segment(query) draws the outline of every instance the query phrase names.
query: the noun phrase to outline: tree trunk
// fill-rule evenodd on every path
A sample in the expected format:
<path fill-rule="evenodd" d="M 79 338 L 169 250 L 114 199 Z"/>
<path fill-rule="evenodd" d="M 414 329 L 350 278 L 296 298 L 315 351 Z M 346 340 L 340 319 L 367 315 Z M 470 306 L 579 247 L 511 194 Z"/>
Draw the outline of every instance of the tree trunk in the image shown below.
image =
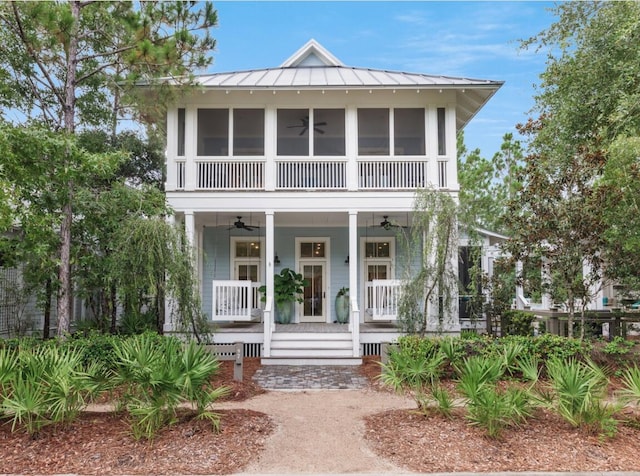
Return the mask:
<path fill-rule="evenodd" d="M 116 288 L 113 284 L 110 288 L 110 298 L 109 302 L 110 306 L 109 307 L 111 320 L 110 331 L 113 334 L 115 334 L 117 330 L 117 299 Z"/>
<path fill-rule="evenodd" d="M 57 313 L 58 322 L 57 325 L 57 336 L 64 339 L 70 333 L 70 314 L 71 282 L 70 261 L 72 212 L 70 202 L 63 209 L 63 219 L 61 224 L 60 235 L 61 240 L 60 249 L 60 263 L 58 277 L 60 283 L 60 287 L 58 292 Z"/>
<path fill-rule="evenodd" d="M 48 340 L 50 337 L 51 305 L 52 295 L 52 284 L 51 279 L 47 279 L 45 286 L 45 304 L 44 313 L 43 336 L 43 340 Z"/>
<path fill-rule="evenodd" d="M 60 232 L 60 249 L 59 253 L 60 259 L 59 276 L 60 286 L 58 294 L 57 316 L 58 320 L 57 333 L 58 337 L 63 338 L 70 332 L 70 301 L 72 292 L 70 259 L 71 245 L 71 227 L 73 219 L 73 211 L 72 207 L 74 183 L 70 180 L 67 184 L 67 202 L 63 208 L 63 217 Z M 81 1 L 73 0 L 70 3 L 71 13 L 74 21 L 69 37 L 68 55 L 67 59 L 68 63 L 67 75 L 65 84 L 64 125 L 66 132 L 73 135 L 75 127 L 76 79 L 78 55 L 78 37 Z"/>

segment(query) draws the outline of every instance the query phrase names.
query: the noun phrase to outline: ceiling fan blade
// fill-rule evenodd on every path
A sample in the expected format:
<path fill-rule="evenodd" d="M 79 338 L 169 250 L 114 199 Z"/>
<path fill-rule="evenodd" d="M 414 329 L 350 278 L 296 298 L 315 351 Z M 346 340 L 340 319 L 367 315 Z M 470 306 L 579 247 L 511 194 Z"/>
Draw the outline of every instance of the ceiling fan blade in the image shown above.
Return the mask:
<path fill-rule="evenodd" d="M 306 127 L 303 129 L 302 130 L 299 135 L 300 136 L 304 135 L 307 132 L 308 128 Z"/>
<path fill-rule="evenodd" d="M 316 127 L 314 127 L 314 131 L 320 134 L 324 134 L 326 132 Z"/>
<path fill-rule="evenodd" d="M 327 125 L 327 122 L 323 122 L 325 121 L 321 122 L 317 122 L 313 125 L 316 126 L 323 126 Z"/>

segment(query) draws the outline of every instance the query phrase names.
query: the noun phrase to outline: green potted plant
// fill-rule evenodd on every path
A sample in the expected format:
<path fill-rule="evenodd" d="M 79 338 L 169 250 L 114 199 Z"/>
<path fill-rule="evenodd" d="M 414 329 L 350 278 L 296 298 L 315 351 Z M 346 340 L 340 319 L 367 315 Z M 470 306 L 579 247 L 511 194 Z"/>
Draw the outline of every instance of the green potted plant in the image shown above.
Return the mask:
<path fill-rule="evenodd" d="M 342 324 L 348 322 L 350 305 L 349 300 L 349 288 L 343 286 L 338 292 L 336 296 L 335 303 L 336 318 L 337 322 Z"/>
<path fill-rule="evenodd" d="M 277 316 L 277 322 L 283 324 L 287 324 L 291 322 L 293 313 L 293 302 L 299 303 L 303 302 L 302 294 L 304 293 L 304 287 L 308 285 L 308 281 L 300 274 L 289 268 L 283 268 L 280 273 L 274 275 L 274 300 Z M 266 300 L 266 286 L 264 285 L 258 289 L 263 294 L 262 301 Z"/>

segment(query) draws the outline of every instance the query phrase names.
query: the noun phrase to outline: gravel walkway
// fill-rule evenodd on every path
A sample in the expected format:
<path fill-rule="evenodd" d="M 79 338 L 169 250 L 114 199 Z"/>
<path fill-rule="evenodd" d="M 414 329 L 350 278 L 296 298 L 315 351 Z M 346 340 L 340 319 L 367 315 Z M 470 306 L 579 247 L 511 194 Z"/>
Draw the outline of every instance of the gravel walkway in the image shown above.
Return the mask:
<path fill-rule="evenodd" d="M 222 403 L 215 408 L 226 409 L 244 408 L 266 413 L 272 417 L 277 426 L 275 433 L 269 440 L 264 452 L 258 456 L 243 474 L 287 474 L 354 473 L 395 474 L 406 472 L 388 461 L 378 457 L 369 449 L 363 437 L 365 430 L 363 416 L 391 409 L 416 408 L 413 400 L 389 393 L 364 390 L 353 390 L 270 391 L 243 402 Z"/>

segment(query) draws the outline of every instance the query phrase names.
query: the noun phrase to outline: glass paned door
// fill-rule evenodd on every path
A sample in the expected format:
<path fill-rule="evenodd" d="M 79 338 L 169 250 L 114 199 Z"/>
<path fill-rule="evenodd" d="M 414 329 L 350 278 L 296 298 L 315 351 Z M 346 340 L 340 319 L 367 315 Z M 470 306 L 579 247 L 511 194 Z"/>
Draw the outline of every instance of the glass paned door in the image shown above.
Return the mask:
<path fill-rule="evenodd" d="M 325 263 L 300 262 L 301 273 L 307 281 L 307 285 L 304 289 L 303 302 L 301 305 L 302 311 L 300 318 L 300 322 L 325 322 L 326 318 L 326 307 L 325 300 L 326 294 Z"/>

